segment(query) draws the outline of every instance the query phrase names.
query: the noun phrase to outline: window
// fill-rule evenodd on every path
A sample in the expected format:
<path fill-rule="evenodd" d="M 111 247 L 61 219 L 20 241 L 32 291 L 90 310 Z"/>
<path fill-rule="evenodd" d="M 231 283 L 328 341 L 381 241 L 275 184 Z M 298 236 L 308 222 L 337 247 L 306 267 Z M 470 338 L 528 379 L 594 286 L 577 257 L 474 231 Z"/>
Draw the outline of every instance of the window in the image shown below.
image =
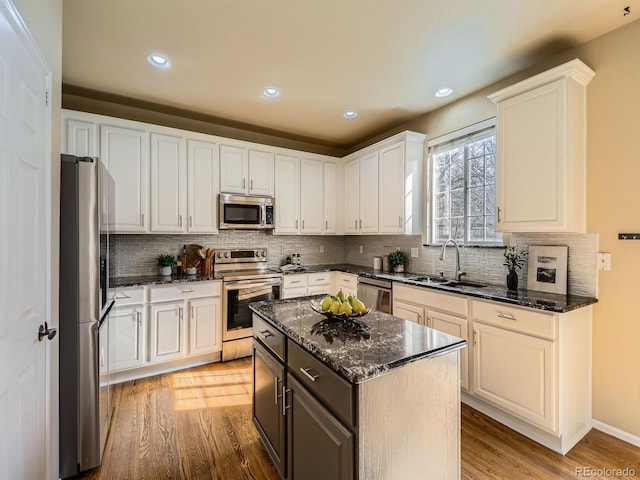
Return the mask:
<path fill-rule="evenodd" d="M 430 198 L 430 243 L 442 243 L 450 237 L 463 244 L 498 244 L 502 242 L 502 235 L 496 232 L 496 149 L 495 120 L 492 119 L 433 140 L 429 142 L 429 163 L 428 174 L 431 181 Z"/>

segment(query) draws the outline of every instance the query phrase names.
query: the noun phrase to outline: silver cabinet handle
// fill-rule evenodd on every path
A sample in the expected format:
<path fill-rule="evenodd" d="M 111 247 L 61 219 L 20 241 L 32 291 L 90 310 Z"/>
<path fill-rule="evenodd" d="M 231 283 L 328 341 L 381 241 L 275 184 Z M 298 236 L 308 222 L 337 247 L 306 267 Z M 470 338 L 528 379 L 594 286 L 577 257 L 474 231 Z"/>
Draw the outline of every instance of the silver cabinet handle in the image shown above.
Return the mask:
<path fill-rule="evenodd" d="M 242 188 L 244 189 L 246 186 L 246 180 L 247 179 L 243 178 Z"/>
<path fill-rule="evenodd" d="M 194 307 L 195 306 L 191 305 L 191 320 L 194 320 L 195 318 L 195 312 Z"/>
<path fill-rule="evenodd" d="M 274 336 L 269 330 L 263 330 L 258 332 L 264 337 L 262 338 L 266 338 Z"/>
<path fill-rule="evenodd" d="M 360 218 L 359 223 L 359 228 L 362 229 L 362 221 Z"/>
<path fill-rule="evenodd" d="M 498 311 L 497 316 L 500 318 L 516 321 L 517 319 L 513 314 L 509 313 L 504 313 L 500 311 Z"/>
<path fill-rule="evenodd" d="M 296 223 L 295 226 L 296 224 L 295 228 L 298 229 L 298 219 L 296 219 Z"/>
<path fill-rule="evenodd" d="M 179 307 L 179 318 L 180 322 L 182 322 L 184 317 L 183 307 Z"/>
<path fill-rule="evenodd" d="M 302 223 L 302 228 L 304 231 L 305 226 L 305 222 L 303 218 Z"/>
<path fill-rule="evenodd" d="M 401 216 L 397 217 L 399 218 L 399 225 L 397 226 L 402 227 L 402 218 Z"/>
<path fill-rule="evenodd" d="M 253 191 L 253 187 L 254 189 L 253 185 L 254 181 L 253 183 L 253 179 L 251 179 L 250 182 L 250 191 Z"/>
<path fill-rule="evenodd" d="M 143 228 L 145 224 L 144 223 L 144 213 L 141 213 L 141 222 L 140 224 Z"/>
<path fill-rule="evenodd" d="M 319 375 L 313 375 L 308 372 L 312 369 L 310 368 L 308 368 L 306 369 L 302 367 L 300 367 L 300 371 L 308 378 L 312 381 L 315 382 L 318 377 L 319 379 Z"/>
<path fill-rule="evenodd" d="M 181 215 L 179 215 L 179 227 L 182 227 L 183 225 L 183 216 Z"/>
<path fill-rule="evenodd" d="M 325 229 L 328 229 L 328 221 L 325 221 Z"/>
<path fill-rule="evenodd" d="M 473 344 L 474 346 L 477 345 L 477 332 L 474 328 L 473 333 Z"/>
<path fill-rule="evenodd" d="M 502 218 L 501 220 L 501 209 L 499 206 L 497 209 L 497 218 L 498 222 L 501 222 Z"/>
<path fill-rule="evenodd" d="M 116 293 L 113 298 L 116 300 L 119 299 L 124 299 L 131 298 L 130 296 L 124 293 Z"/>
<path fill-rule="evenodd" d="M 188 293 L 194 293 L 194 290 L 190 289 L 185 289 L 181 290 L 181 293 L 185 294 Z"/>
<path fill-rule="evenodd" d="M 189 227 L 193 227 L 193 218 L 190 214 L 189 219 Z"/>
<path fill-rule="evenodd" d="M 282 415 L 285 416 L 286 414 L 286 410 L 291 407 L 287 405 L 287 393 L 291 391 L 290 389 L 286 389 L 286 388 L 283 384 L 282 389 L 282 400 L 283 398 L 282 405 Z"/>
<path fill-rule="evenodd" d="M 289 283 L 294 284 L 298 284 L 302 282 L 299 280 L 294 280 Z"/>
<path fill-rule="evenodd" d="M 139 327 L 143 326 L 142 325 L 141 318 L 141 314 L 140 312 L 136 312 L 136 319 Z"/>

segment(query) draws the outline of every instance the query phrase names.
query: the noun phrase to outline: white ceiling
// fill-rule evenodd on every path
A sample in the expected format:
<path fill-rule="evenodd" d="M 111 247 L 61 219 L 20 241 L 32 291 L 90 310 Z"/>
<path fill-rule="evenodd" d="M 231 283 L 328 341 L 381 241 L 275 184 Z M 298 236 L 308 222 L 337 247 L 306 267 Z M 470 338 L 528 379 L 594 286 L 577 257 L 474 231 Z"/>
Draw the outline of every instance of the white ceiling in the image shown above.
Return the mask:
<path fill-rule="evenodd" d="M 638 18 L 640 6 L 631 5 L 631 15 L 623 16 L 623 8 L 633 0 L 271 0 L 64 0 L 63 83 L 200 113 L 251 126 L 314 139 L 318 144 L 350 145 L 466 95 L 567 48 L 585 42 Z M 168 70 L 153 69 L 144 58 L 153 51 L 168 54 L 174 66 Z M 261 90 L 270 84 L 281 88 L 281 96 L 272 100 L 261 96 Z M 454 88 L 454 95 L 440 100 L 432 94 L 443 86 Z M 341 116 L 346 109 L 358 110 L 358 117 L 348 120 Z"/>

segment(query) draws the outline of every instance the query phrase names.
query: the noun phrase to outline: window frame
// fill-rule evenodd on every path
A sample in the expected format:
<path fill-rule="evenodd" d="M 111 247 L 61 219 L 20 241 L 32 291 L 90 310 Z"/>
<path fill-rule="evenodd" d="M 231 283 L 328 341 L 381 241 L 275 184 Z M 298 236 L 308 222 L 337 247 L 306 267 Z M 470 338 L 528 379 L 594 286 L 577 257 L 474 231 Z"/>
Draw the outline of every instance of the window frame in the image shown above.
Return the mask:
<path fill-rule="evenodd" d="M 497 135 L 496 122 L 496 116 L 429 140 L 427 144 L 428 152 L 426 159 L 424 173 L 426 198 L 423 204 L 427 207 L 424 218 L 423 245 L 442 245 L 442 242 L 435 242 L 435 230 L 433 224 L 435 203 L 434 194 L 435 190 L 433 170 L 433 155 L 438 148 L 449 144 L 452 148 L 457 144 L 464 144 L 466 149 L 466 145 L 476 139 L 482 138 L 489 130 L 493 130 L 493 135 Z M 496 234 L 501 237 L 495 241 L 480 242 L 476 241 L 468 241 L 469 227 L 468 221 L 470 217 L 468 208 L 469 170 L 470 166 L 465 151 L 464 172 L 464 241 L 459 245 L 470 247 L 504 247 L 504 235 L 497 231 L 497 212 L 495 216 Z M 497 180 L 496 178 L 495 191 L 497 197 Z M 496 160 L 496 175 L 498 174 L 497 169 L 497 157 Z"/>

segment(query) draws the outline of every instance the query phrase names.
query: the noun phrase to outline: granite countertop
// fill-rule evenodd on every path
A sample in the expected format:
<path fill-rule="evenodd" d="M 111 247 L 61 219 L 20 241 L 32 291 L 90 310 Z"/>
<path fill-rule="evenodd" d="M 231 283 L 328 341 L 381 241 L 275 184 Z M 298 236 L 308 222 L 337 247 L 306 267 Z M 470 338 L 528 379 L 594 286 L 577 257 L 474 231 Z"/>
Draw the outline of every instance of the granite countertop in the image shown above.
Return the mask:
<path fill-rule="evenodd" d="M 350 382 L 359 383 L 373 377 L 378 376 L 412 362 L 466 347 L 466 340 L 375 310 L 362 317 L 354 318 L 347 321 L 329 320 L 323 315 L 312 310 L 310 306 L 310 298 L 320 299 L 324 296 L 295 299 L 255 302 L 250 304 L 251 310 L 268 320 L 288 337 L 308 351 Z"/>
<path fill-rule="evenodd" d="M 146 276 L 113 277 L 109 279 L 109 286 L 112 288 L 126 287 L 143 286 L 169 284 L 205 281 L 220 280 L 221 278 L 215 275 L 209 276 L 203 276 L 199 275 L 178 276 L 174 275 L 170 276 L 162 276 L 158 275 Z"/>

